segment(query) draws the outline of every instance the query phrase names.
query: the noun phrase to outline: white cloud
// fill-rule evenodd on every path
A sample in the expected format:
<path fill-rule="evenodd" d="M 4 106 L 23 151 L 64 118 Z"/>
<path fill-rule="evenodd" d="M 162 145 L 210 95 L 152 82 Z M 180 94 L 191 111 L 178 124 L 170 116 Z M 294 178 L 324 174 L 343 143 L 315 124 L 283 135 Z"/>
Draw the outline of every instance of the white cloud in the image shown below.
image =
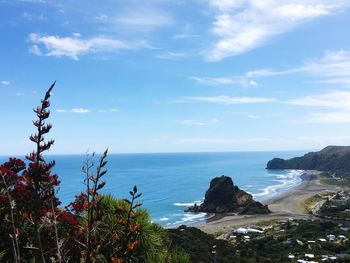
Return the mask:
<path fill-rule="evenodd" d="M 285 102 L 289 104 L 304 106 L 311 106 L 318 107 L 331 108 L 346 109 L 350 110 L 350 91 L 333 91 L 331 92 L 319 95 L 312 96 L 308 96 L 300 98 L 289 100 Z"/>
<path fill-rule="evenodd" d="M 40 49 L 38 45 L 35 44 L 30 47 L 29 52 L 33 54 L 38 56 L 42 56 L 43 54 Z"/>
<path fill-rule="evenodd" d="M 205 137 L 194 137 L 192 138 L 184 138 L 179 140 L 179 143 L 188 144 L 247 144 L 251 143 L 264 142 L 270 140 L 266 138 L 225 138 Z"/>
<path fill-rule="evenodd" d="M 23 18 L 30 21 L 41 20 L 47 20 L 47 18 L 42 14 L 35 14 L 24 12 L 23 14 Z"/>
<path fill-rule="evenodd" d="M 181 121 L 182 124 L 189 125 L 201 126 L 208 125 L 208 123 L 197 120 L 194 120 L 189 119 Z"/>
<path fill-rule="evenodd" d="M 316 81 L 321 83 L 340 84 L 350 84 L 350 50 L 338 50 L 336 51 L 329 51 L 325 52 L 324 56 L 320 58 L 316 59 L 310 59 L 305 62 L 301 66 L 285 70 L 277 71 L 269 69 L 264 69 L 247 72 L 244 76 L 251 78 L 267 77 L 272 76 L 292 74 L 299 73 L 304 73 L 316 77 L 320 80 Z"/>
<path fill-rule="evenodd" d="M 29 35 L 29 41 L 33 44 L 30 48 L 30 52 L 36 55 L 41 55 L 59 57 L 65 56 L 77 60 L 80 55 L 91 53 L 112 52 L 122 50 L 126 50 L 144 48 L 148 46 L 144 41 L 136 42 L 128 42 L 120 40 L 110 38 L 100 37 L 96 37 L 88 39 L 81 39 L 79 36 L 75 35 L 71 37 L 47 36 L 33 33 Z"/>
<path fill-rule="evenodd" d="M 350 50 L 339 50 L 337 51 L 331 51 L 327 52 L 321 59 L 311 60 L 307 61 L 304 66 L 299 69 L 308 73 L 322 78 L 320 82 L 322 82 L 337 84 L 350 84 Z"/>
<path fill-rule="evenodd" d="M 35 3 L 46 4 L 51 3 L 50 1 L 42 0 L 19 0 L 19 2 L 30 3 Z"/>
<path fill-rule="evenodd" d="M 106 14 L 97 14 L 99 15 L 95 16 L 95 19 L 98 21 L 103 22 L 107 22 L 109 18 Z"/>
<path fill-rule="evenodd" d="M 308 115 L 305 119 L 301 120 L 301 122 L 314 123 L 334 123 L 332 124 L 341 123 L 350 123 L 350 111 L 342 111 L 338 112 L 334 112 L 318 113 L 313 113 Z"/>
<path fill-rule="evenodd" d="M 233 1 L 225 0 L 221 1 L 217 0 L 208 0 L 215 10 L 215 20 L 213 23 L 212 32 L 218 39 L 213 48 L 205 54 L 210 61 L 217 61 L 246 52 L 261 46 L 270 41 L 273 37 L 289 31 L 306 22 L 319 17 L 333 14 L 350 6 L 349 1 L 343 0 L 286 0 L 282 1 L 278 0 L 243 0 Z"/>
<path fill-rule="evenodd" d="M 208 85 L 238 85 L 246 87 L 253 87 L 258 86 L 257 82 L 253 80 L 243 77 L 238 77 L 240 76 L 234 77 L 199 77 L 195 76 L 190 78 L 201 84 Z"/>
<path fill-rule="evenodd" d="M 158 28 L 172 25 L 174 23 L 174 19 L 167 13 L 160 9 L 152 7 L 139 5 L 139 7 L 130 7 L 122 11 L 124 12 L 119 12 L 117 16 L 113 15 L 100 14 L 95 18 L 100 21 L 108 24 L 112 27 L 128 30 L 126 31 L 131 32 L 149 31 Z"/>
<path fill-rule="evenodd" d="M 5 86 L 9 86 L 11 83 L 11 82 L 7 80 L 3 80 L 2 79 L 1 84 Z"/>
<path fill-rule="evenodd" d="M 73 108 L 71 109 L 57 109 L 56 111 L 60 113 L 77 113 L 82 114 L 92 112 L 88 109 L 82 108 Z"/>
<path fill-rule="evenodd" d="M 350 52 L 349 48 L 344 50 L 328 51 L 320 58 L 309 59 L 307 60 L 299 66 L 282 70 L 277 70 L 266 68 L 249 71 L 240 76 L 239 76 L 208 78 L 202 77 L 192 77 L 190 78 L 202 84 L 211 85 L 221 85 L 240 84 L 248 86 L 253 86 L 257 85 L 255 79 L 267 77 L 295 74 L 306 74 L 312 77 L 316 77 L 318 79 L 314 82 L 321 83 L 350 85 Z"/>
<path fill-rule="evenodd" d="M 119 112 L 120 110 L 116 108 L 111 108 L 113 109 L 103 110 L 102 110 L 97 111 L 101 113 L 114 112 Z"/>
<path fill-rule="evenodd" d="M 185 54 L 181 52 L 167 52 L 163 53 L 156 55 L 156 58 L 164 59 L 175 60 L 181 59 L 185 57 Z"/>
<path fill-rule="evenodd" d="M 174 34 L 172 37 L 172 39 L 177 39 L 175 40 L 179 39 L 181 40 L 183 39 L 196 38 L 200 36 L 196 34 L 192 34 L 184 33 L 182 34 Z"/>
<path fill-rule="evenodd" d="M 300 98 L 289 100 L 284 103 L 302 106 L 317 107 L 327 109 L 333 109 L 333 111 L 327 112 L 322 112 L 312 113 L 307 115 L 300 120 L 294 121 L 291 122 L 320 123 L 350 123 L 350 91 L 333 91 L 328 93 L 312 96 L 308 96 Z"/>
<path fill-rule="evenodd" d="M 293 74 L 298 73 L 306 73 L 312 75 L 317 76 L 322 78 L 321 82 L 344 84 L 350 83 L 350 50 L 337 50 L 335 51 L 327 51 L 321 58 L 315 59 L 310 59 L 305 62 L 301 66 L 284 70 L 261 69 L 253 71 L 248 72 L 244 75 L 247 77 L 253 78 L 274 76 L 281 75 Z"/>
<path fill-rule="evenodd" d="M 153 9 L 149 8 L 134 8 L 130 9 L 123 13 L 123 15 L 114 18 L 114 22 L 125 27 L 130 28 L 142 30 L 147 30 L 159 27 L 167 26 L 173 24 L 173 19 L 167 14 L 160 10 Z"/>
<path fill-rule="evenodd" d="M 226 105 L 241 104 L 260 103 L 275 102 L 276 100 L 272 98 L 251 97 L 232 97 L 224 95 L 220 95 L 222 96 L 202 97 L 187 97 L 186 100 L 188 101 L 201 102 L 206 103 L 221 104 Z"/>
<path fill-rule="evenodd" d="M 212 125 L 219 122 L 219 119 L 217 118 L 213 118 L 212 120 L 208 121 L 204 121 L 189 119 L 181 121 L 181 124 L 188 125 L 201 126 Z"/>

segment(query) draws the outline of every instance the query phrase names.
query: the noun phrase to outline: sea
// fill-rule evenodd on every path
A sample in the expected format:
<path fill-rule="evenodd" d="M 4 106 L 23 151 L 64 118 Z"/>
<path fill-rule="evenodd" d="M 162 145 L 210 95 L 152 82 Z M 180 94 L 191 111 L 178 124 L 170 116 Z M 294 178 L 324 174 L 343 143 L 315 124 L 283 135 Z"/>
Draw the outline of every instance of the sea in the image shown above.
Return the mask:
<path fill-rule="evenodd" d="M 209 186 L 211 179 L 218 176 L 225 175 L 231 177 L 235 185 L 253 195 L 255 199 L 262 201 L 280 194 L 301 183 L 301 170 L 269 170 L 265 169 L 268 161 L 274 157 L 289 158 L 304 154 L 304 152 L 248 152 L 182 153 L 158 153 L 136 154 L 109 154 L 107 158 L 108 162 L 106 166 L 108 171 L 104 178 L 106 184 L 102 191 L 119 198 L 129 198 L 129 191 L 136 185 L 138 190 L 142 194 L 141 199 L 144 208 L 148 210 L 153 221 L 167 228 L 175 227 L 183 224 L 188 225 L 203 223 L 213 215 L 202 213 L 187 213 L 183 210 L 195 203 L 200 204 L 204 199 L 205 193 Z M 84 175 L 81 170 L 86 157 L 85 155 L 49 155 L 45 159 L 57 161 L 53 171 L 58 174 L 61 182 L 58 192 L 62 205 L 66 205 L 73 201 L 75 196 L 84 190 Z M 6 161 L 7 157 L 0 157 L 0 163 Z M 95 156 L 95 163 L 98 163 L 99 156 Z"/>

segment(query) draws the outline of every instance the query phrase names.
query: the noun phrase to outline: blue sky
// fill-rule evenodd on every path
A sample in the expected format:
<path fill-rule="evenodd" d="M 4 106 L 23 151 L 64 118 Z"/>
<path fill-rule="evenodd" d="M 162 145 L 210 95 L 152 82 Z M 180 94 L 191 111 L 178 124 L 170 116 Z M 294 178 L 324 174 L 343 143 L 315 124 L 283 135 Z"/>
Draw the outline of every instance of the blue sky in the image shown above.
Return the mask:
<path fill-rule="evenodd" d="M 346 0 L 220 0 L 196 0 L 100 1 L 0 0 L 0 87 L 2 127 L 0 134 L 0 155 L 28 153 L 33 147 L 27 138 L 34 131 L 31 121 L 34 117 L 32 110 L 38 103 L 48 86 L 56 79 L 57 84 L 52 96 L 51 121 L 53 128 L 51 135 L 57 141 L 50 153 L 83 153 L 88 149 L 100 152 L 108 146 L 113 153 L 130 152 L 256 151 L 267 150 L 299 150 L 318 149 L 330 144 L 350 145 L 350 34 L 348 28 L 350 21 L 350 2 Z"/>

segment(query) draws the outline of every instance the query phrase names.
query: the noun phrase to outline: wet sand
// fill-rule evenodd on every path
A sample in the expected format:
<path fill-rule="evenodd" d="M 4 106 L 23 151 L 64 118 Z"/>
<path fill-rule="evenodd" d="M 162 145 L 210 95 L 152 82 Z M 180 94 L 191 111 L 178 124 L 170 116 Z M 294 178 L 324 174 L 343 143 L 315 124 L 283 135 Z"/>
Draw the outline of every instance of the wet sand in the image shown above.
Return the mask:
<path fill-rule="evenodd" d="M 327 185 L 322 183 L 319 176 L 320 172 L 316 171 L 306 171 L 306 175 L 303 178 L 303 182 L 299 185 L 276 197 L 274 197 L 263 202 L 263 203 L 268 205 L 272 213 L 265 215 L 243 215 L 227 214 L 217 215 L 208 220 L 206 223 L 195 226 L 205 232 L 213 234 L 214 233 L 224 232 L 238 226 L 250 224 L 256 224 L 265 221 L 279 220 L 291 218 L 298 219 L 305 219 L 311 216 L 305 212 L 305 201 L 316 194 L 339 191 L 345 188 L 334 185 Z"/>

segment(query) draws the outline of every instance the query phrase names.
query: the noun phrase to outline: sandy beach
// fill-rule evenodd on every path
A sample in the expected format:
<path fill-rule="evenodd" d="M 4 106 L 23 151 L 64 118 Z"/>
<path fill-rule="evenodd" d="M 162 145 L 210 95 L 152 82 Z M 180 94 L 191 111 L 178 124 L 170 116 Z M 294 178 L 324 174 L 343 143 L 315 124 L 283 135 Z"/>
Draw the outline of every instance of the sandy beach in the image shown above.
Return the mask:
<path fill-rule="evenodd" d="M 309 198 L 317 194 L 340 191 L 345 188 L 339 186 L 326 184 L 322 183 L 320 179 L 320 172 L 316 171 L 306 171 L 303 177 L 303 182 L 299 185 L 278 196 L 269 199 L 263 202 L 263 203 L 268 205 L 272 213 L 265 215 L 243 215 L 229 214 L 217 215 L 210 219 L 206 223 L 196 226 L 196 227 L 207 233 L 213 234 L 215 233 L 224 232 L 238 226 L 261 223 L 264 221 L 279 220 L 290 218 L 301 219 L 309 218 L 310 216 L 305 210 L 305 201 Z"/>

